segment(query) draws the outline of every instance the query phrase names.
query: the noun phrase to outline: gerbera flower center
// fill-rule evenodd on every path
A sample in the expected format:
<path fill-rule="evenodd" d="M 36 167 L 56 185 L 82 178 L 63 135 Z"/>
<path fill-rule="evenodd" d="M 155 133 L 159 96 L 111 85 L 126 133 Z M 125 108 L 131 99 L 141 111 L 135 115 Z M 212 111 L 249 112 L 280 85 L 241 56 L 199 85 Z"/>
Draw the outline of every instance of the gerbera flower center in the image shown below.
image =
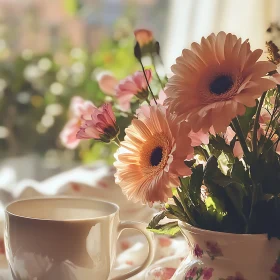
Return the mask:
<path fill-rule="evenodd" d="M 147 140 L 142 147 L 140 153 L 140 164 L 142 168 L 143 173 L 153 176 L 158 172 L 163 169 L 164 169 L 167 163 L 169 155 L 172 149 L 171 143 L 170 143 L 168 138 L 165 134 L 161 133 L 155 133 L 151 138 L 147 139 Z"/>
<path fill-rule="evenodd" d="M 231 77 L 227 75 L 219 75 L 211 82 L 209 87 L 211 92 L 214 94 L 219 95 L 221 95 L 225 93 L 231 89 L 234 83 Z"/>
<path fill-rule="evenodd" d="M 157 166 L 161 162 L 163 155 L 163 148 L 161 147 L 156 147 L 152 152 L 150 158 L 150 162 L 152 166 Z"/>

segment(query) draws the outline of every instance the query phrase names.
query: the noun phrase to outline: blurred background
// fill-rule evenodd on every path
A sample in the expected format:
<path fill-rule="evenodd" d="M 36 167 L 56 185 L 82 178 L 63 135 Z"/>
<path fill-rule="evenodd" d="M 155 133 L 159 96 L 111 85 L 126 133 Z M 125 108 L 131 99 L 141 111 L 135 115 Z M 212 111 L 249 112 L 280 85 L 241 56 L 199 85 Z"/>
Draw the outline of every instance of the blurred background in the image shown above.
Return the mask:
<path fill-rule="evenodd" d="M 133 55 L 134 38 L 133 30 L 137 28 L 146 28 L 152 30 L 156 39 L 161 43 L 162 56 L 166 73 L 170 74 L 170 67 L 183 48 L 188 47 L 192 41 L 199 41 L 200 37 L 222 30 L 234 33 L 244 39 L 249 38 L 253 48 L 263 48 L 266 40 L 278 38 L 279 28 L 270 32 L 265 32 L 271 23 L 278 22 L 280 15 L 280 1 L 276 0 L 115 0 L 0 0 L 0 179 L 0 186 L 26 178 L 42 180 L 50 176 L 84 163 L 90 163 L 100 159 L 112 164 L 114 147 L 100 143 L 92 144 L 85 140 L 74 150 L 64 149 L 59 140 L 59 135 L 68 118 L 68 109 L 71 98 L 76 95 L 92 100 L 98 106 L 107 98 L 98 87 L 97 77 L 101 71 L 108 70 L 114 73 L 117 78 L 122 79 L 140 68 Z"/>

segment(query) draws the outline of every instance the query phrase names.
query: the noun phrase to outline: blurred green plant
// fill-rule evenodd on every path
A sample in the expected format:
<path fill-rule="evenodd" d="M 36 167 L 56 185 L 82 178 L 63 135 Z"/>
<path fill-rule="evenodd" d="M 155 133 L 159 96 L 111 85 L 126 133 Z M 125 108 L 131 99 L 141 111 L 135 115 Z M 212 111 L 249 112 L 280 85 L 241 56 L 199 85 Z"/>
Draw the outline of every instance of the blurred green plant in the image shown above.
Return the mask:
<path fill-rule="evenodd" d="M 58 139 L 59 134 L 67 120 L 69 103 L 73 96 L 78 95 L 85 99 L 92 100 L 97 107 L 106 101 L 110 101 L 111 97 L 105 95 L 99 88 L 97 80 L 98 74 L 105 69 L 111 71 L 120 79 L 137 70 L 137 63 L 132 52 L 134 40 L 130 31 L 124 29 L 122 24 L 115 31 L 114 39 L 105 40 L 94 54 L 85 49 L 65 47 L 56 53 L 35 54 L 30 50 L 23 50 L 21 54 L 13 58 L 9 55 L 9 50 L 0 53 L 0 157 L 17 156 L 30 153 L 38 153 L 42 155 L 51 150 L 65 151 Z M 99 144 L 84 141 L 72 154 L 74 158 L 89 162 L 99 159 L 105 159 L 110 163 L 114 161 L 112 157 L 115 147 L 111 144 L 101 148 Z M 118 116 L 120 124 L 128 119 Z"/>

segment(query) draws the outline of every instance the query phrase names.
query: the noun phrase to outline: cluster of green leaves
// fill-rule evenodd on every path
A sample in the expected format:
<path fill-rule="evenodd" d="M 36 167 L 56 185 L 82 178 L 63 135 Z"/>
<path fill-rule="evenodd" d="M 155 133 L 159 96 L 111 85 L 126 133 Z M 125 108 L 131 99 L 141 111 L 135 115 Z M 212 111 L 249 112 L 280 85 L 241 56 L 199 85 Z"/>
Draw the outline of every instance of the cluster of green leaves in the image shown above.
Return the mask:
<path fill-rule="evenodd" d="M 178 225 L 176 221 L 168 223 L 161 223 L 162 218 L 166 217 L 183 221 L 197 227 L 214 231 L 237 233 L 266 233 L 269 237 L 273 236 L 280 238 L 280 158 L 275 149 L 275 143 L 278 144 L 277 139 L 268 138 L 266 133 L 259 138 L 257 156 L 253 153 L 252 144 L 252 137 L 257 107 L 247 108 L 246 113 L 237 120 L 239 126 L 246 138 L 246 143 L 249 152 L 240 160 L 234 156 L 233 149 L 236 142 L 240 140 L 236 135 L 229 144 L 222 135 L 211 135 L 209 144 L 195 148 L 195 153 L 206 161 L 205 165 L 198 164 L 194 161 L 185 163 L 192 168 L 192 176 L 180 179 L 181 183 L 174 194 L 174 203 L 166 205 L 165 210 L 153 219 L 148 228 L 159 233 L 173 234 L 178 232 Z M 270 125 L 273 130 L 273 135 L 278 135 L 278 129 L 279 97 L 278 91 L 267 93 L 267 98 L 276 97 L 275 103 L 272 107 L 271 120 L 266 128 Z M 203 184 L 207 194 L 202 197 L 201 188 Z M 232 127 L 235 131 L 234 124 Z"/>

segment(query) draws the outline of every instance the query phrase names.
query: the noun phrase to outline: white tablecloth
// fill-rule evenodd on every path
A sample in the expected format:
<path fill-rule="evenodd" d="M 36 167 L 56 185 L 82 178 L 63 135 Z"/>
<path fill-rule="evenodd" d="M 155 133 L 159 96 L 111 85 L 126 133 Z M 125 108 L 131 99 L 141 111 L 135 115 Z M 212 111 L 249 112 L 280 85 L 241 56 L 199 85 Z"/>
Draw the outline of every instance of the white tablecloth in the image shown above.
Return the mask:
<path fill-rule="evenodd" d="M 94 166 L 82 167 L 66 172 L 42 182 L 37 182 L 29 180 L 25 180 L 14 186 L 7 184 L 4 186 L 0 186 L 0 280 L 12 280 L 8 269 L 4 251 L 3 232 L 4 210 L 4 206 L 12 200 L 20 198 L 27 198 L 37 196 L 68 195 L 89 197 L 101 199 L 113 202 L 120 206 L 120 216 L 122 220 L 131 220 L 144 222 L 148 223 L 155 212 L 155 210 L 148 207 L 130 202 L 124 197 L 119 187 L 115 185 L 113 176 L 114 170 L 110 167 L 102 165 L 96 165 Z M 156 255 L 153 264 L 140 274 L 130 279 L 133 280 L 169 280 L 181 262 L 187 255 L 188 251 L 187 244 L 182 237 L 176 238 L 170 238 L 163 236 L 156 236 Z M 147 245 L 144 237 L 137 234 L 133 231 L 127 231 L 120 239 L 117 245 L 117 257 L 114 270 L 111 276 L 119 275 L 140 265 L 146 257 L 147 251 Z M 2 173 L 2 176 L 6 175 Z"/>

